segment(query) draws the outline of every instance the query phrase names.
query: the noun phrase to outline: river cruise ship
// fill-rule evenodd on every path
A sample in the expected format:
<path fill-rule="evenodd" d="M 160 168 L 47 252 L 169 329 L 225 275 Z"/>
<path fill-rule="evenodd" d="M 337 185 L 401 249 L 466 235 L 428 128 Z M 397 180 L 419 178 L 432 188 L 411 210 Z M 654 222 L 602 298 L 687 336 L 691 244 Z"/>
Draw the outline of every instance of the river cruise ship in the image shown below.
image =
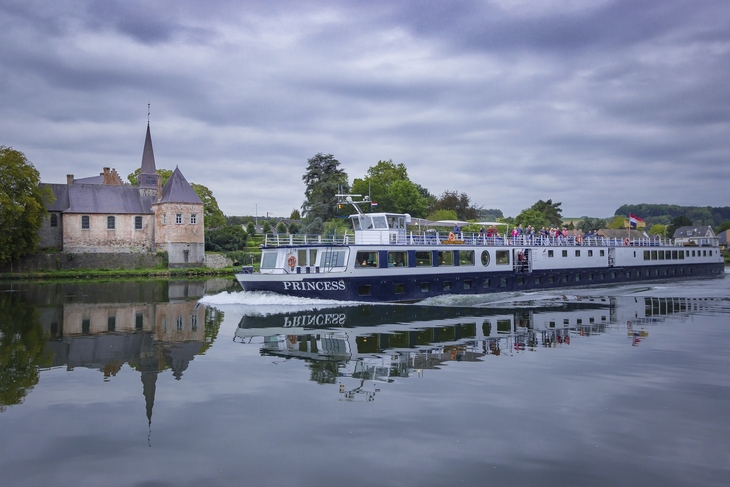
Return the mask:
<path fill-rule="evenodd" d="M 243 268 L 235 276 L 244 291 L 265 291 L 292 296 L 320 299 L 367 302 L 411 302 L 446 294 L 476 294 L 547 289 L 720 275 L 724 272 L 723 259 L 716 239 L 703 239 L 700 245 L 688 245 L 661 238 L 574 238 L 531 236 L 486 235 L 460 232 L 445 233 L 412 231 L 408 229 L 412 218 L 407 214 L 385 213 L 363 213 L 358 205 L 368 201 L 354 202 L 351 196 L 342 196 L 342 203 L 354 206 L 358 213 L 349 216 L 355 233 L 339 236 L 267 235 L 262 250 L 260 272 L 253 272 L 251 268 Z"/>

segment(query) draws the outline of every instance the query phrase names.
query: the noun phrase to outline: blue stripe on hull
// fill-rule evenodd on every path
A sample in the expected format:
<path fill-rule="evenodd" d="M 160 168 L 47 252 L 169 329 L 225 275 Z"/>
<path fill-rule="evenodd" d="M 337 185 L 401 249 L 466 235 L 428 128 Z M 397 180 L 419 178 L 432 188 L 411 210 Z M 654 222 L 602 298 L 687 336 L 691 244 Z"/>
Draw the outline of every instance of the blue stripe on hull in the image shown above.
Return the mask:
<path fill-rule="evenodd" d="M 287 290 L 281 281 L 239 281 L 243 289 L 249 291 L 267 291 L 300 297 L 349 301 L 380 302 L 415 301 L 431 297 L 450 294 L 467 295 L 534 290 L 546 290 L 564 287 L 577 287 L 623 283 L 720 275 L 725 271 L 722 263 L 706 264 L 685 264 L 657 266 L 640 266 L 628 268 L 608 268 L 574 269 L 505 273 L 468 273 L 447 275 L 441 274 L 395 277 L 351 277 L 339 279 L 305 279 L 295 287 L 290 282 Z M 339 283 L 324 286 L 322 282 Z"/>

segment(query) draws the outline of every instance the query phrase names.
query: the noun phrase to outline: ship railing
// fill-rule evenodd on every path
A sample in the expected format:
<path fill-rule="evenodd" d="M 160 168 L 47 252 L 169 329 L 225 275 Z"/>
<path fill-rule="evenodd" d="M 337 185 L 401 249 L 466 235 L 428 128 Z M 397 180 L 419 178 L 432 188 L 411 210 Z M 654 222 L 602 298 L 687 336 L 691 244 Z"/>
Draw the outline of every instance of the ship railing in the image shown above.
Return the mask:
<path fill-rule="evenodd" d="M 579 236 L 556 237 L 537 235 L 522 235 L 518 236 L 502 235 L 494 235 L 488 236 L 475 233 L 467 233 L 461 232 L 457 234 L 440 232 L 410 232 L 405 234 L 391 235 L 392 239 L 388 244 L 405 245 L 446 245 L 513 246 L 584 246 L 617 247 L 625 246 L 638 247 L 667 246 L 682 246 L 683 244 L 672 239 L 666 239 L 659 237 L 637 238 L 613 238 L 598 236 Z M 284 234 L 265 234 L 264 246 L 269 247 L 304 245 L 347 245 L 356 243 L 353 233 L 346 233 L 342 235 Z"/>
<path fill-rule="evenodd" d="M 349 233 L 342 235 L 327 235 L 305 234 L 265 234 L 263 246 L 268 247 L 293 246 L 298 245 L 347 245 L 354 242 L 354 235 Z"/>

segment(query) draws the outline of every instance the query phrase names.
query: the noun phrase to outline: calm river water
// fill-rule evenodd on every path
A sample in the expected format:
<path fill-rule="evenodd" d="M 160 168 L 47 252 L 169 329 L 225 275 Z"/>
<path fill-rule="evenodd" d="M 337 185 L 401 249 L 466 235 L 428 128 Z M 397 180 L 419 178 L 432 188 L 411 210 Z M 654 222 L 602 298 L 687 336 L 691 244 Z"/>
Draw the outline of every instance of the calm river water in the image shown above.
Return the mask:
<path fill-rule="evenodd" d="M 7 486 L 237 486 L 241 485 L 396 486 L 494 485 L 499 486 L 725 486 L 730 482 L 730 278 L 535 293 L 448 298 L 408 305 L 361 305 L 299 300 L 241 292 L 231 280 L 0 285 L 0 481 Z"/>

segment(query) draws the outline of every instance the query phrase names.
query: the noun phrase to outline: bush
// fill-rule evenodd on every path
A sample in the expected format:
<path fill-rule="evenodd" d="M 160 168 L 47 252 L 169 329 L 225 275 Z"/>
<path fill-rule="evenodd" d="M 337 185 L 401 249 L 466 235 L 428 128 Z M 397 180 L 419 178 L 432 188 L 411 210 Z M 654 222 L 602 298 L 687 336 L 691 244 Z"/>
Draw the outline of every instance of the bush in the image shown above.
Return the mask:
<path fill-rule="evenodd" d="M 248 236 L 241 226 L 235 225 L 220 228 L 206 232 L 205 241 L 205 251 L 234 251 L 241 250 L 245 248 Z"/>

